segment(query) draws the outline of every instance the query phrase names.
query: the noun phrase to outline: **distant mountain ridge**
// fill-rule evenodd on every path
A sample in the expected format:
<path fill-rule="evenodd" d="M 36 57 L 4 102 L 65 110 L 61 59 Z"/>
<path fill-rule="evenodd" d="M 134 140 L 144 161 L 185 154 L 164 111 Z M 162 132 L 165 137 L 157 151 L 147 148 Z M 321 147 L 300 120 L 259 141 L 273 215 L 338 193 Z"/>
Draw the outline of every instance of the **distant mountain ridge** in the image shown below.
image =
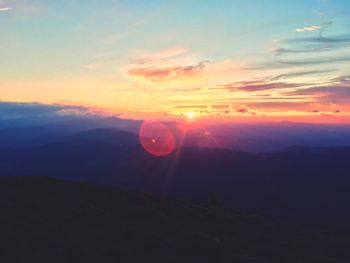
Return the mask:
<path fill-rule="evenodd" d="M 280 152 L 295 145 L 314 147 L 339 147 L 345 145 L 350 145 L 350 126 L 327 126 L 286 123 L 263 125 L 199 125 L 196 129 L 188 130 L 183 134 L 183 129 L 174 122 L 166 122 L 175 135 L 184 147 L 195 147 L 222 148 L 234 150 L 253 152 L 253 153 Z M 0 147 L 19 148 L 37 147 L 43 145 L 51 143 L 60 142 L 70 139 L 69 136 L 80 136 L 80 133 L 99 133 L 101 138 L 105 135 L 112 140 L 116 140 L 110 135 L 114 132 L 128 132 L 134 135 L 138 135 L 139 129 L 142 122 L 138 121 L 125 120 L 117 118 L 103 118 L 99 119 L 91 118 L 81 118 L 83 119 L 68 120 L 56 122 L 51 122 L 44 125 L 11 126 L 5 125 L 2 127 L 4 121 L 0 119 Z M 135 137 L 135 141 L 139 140 Z"/>
<path fill-rule="evenodd" d="M 49 176 L 71 180 L 92 182 L 100 184 L 122 186 L 134 189 L 150 191 L 163 195 L 183 197 L 199 200 L 205 199 L 209 192 L 216 192 L 223 204 L 238 209 L 280 218 L 302 219 L 311 222 L 316 219 L 320 224 L 333 224 L 335 220 L 342 221 L 343 226 L 350 218 L 350 213 L 347 207 L 350 200 L 350 180 L 348 172 L 348 164 L 350 156 L 349 147 L 331 148 L 322 148 L 322 155 L 307 151 L 303 154 L 293 151 L 265 154 L 255 154 L 225 149 L 197 148 L 181 148 L 171 155 L 163 158 L 154 157 L 146 153 L 140 145 L 136 134 L 110 129 L 97 129 L 67 136 L 63 140 L 41 146 L 22 149 L 12 149 L 0 148 L 0 174 L 4 176 Z"/>
<path fill-rule="evenodd" d="M 291 146 L 287 148 L 283 151 L 281 152 L 300 153 L 324 153 L 335 152 L 333 153 L 340 152 L 349 152 L 350 150 L 350 144 L 349 146 L 325 147 L 317 146 L 319 147 L 314 146 L 310 146 L 294 145 L 296 146 Z"/>

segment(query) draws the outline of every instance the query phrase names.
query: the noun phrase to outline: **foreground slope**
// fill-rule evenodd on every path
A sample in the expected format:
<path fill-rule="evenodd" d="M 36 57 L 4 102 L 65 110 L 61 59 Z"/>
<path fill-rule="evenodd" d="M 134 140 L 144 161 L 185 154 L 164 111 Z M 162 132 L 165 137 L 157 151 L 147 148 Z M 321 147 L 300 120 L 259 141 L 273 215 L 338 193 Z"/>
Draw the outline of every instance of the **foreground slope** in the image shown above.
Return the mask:
<path fill-rule="evenodd" d="M 2 177 L 0 181 L 0 220 L 1 262 L 131 262 L 270 262 L 349 262 L 350 256 L 346 250 L 350 245 L 349 235 L 326 232 L 315 232 L 291 226 L 271 224 L 253 216 L 248 216 L 202 203 L 194 203 L 170 199 L 162 199 L 149 194 L 124 190 L 116 188 L 94 186 L 82 183 L 74 183 L 43 177 L 28 177 L 14 178 Z"/>

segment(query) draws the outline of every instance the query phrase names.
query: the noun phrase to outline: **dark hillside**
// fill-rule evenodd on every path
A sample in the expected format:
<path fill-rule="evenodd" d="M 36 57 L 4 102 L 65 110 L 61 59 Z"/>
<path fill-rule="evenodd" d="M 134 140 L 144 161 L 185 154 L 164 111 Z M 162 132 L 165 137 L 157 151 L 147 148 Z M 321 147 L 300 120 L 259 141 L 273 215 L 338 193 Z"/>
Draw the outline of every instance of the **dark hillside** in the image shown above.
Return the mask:
<path fill-rule="evenodd" d="M 249 216 L 203 203 L 195 203 L 171 199 L 161 199 L 149 194 L 124 190 L 117 188 L 94 186 L 82 183 L 74 183 L 43 177 L 11 178 L 0 178 L 0 192 L 1 262 L 86 262 L 207 262 L 264 262 L 268 263 L 293 262 L 349 262 L 350 256 L 346 250 L 350 245 L 350 238 L 344 234 L 340 235 L 329 232 L 314 232 L 293 226 L 270 224 L 254 216 Z"/>

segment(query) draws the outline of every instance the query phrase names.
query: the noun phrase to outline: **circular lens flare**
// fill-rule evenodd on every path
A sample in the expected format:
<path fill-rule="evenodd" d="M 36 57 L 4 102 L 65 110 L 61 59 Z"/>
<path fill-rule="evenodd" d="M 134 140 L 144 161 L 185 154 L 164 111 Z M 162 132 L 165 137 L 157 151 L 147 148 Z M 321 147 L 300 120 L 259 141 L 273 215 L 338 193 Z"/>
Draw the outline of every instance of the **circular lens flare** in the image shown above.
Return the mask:
<path fill-rule="evenodd" d="M 152 155 L 161 157 L 162 156 L 167 156 L 175 150 L 176 146 L 176 142 L 175 137 L 172 131 L 164 124 L 160 122 L 156 121 L 144 121 L 140 128 L 139 136 L 140 142 L 142 146 L 146 151 Z"/>

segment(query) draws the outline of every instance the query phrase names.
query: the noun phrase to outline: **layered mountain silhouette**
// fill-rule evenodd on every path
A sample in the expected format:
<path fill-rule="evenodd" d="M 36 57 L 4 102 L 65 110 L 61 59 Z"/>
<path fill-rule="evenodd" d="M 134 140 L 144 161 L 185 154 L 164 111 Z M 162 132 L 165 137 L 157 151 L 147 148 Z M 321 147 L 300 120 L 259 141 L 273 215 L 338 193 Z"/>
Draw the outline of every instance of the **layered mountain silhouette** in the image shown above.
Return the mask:
<path fill-rule="evenodd" d="M 245 211 L 264 215 L 280 219 L 297 220 L 317 225 L 341 225 L 345 227 L 350 219 L 350 213 L 347 208 L 350 201 L 350 182 L 348 170 L 348 161 L 350 157 L 350 147 L 314 148 L 304 147 L 292 147 L 283 152 L 266 154 L 255 154 L 224 149 L 198 148 L 181 148 L 168 157 L 160 158 L 151 156 L 144 151 L 139 144 L 137 135 L 113 129 L 97 129 L 74 134 L 67 134 L 58 141 L 25 148 L 1 148 L 0 153 L 0 167 L 2 176 L 49 176 L 62 179 L 125 187 L 131 189 L 156 193 L 161 196 L 173 196 L 200 201 L 205 199 L 210 192 L 215 192 L 223 205 Z"/>

